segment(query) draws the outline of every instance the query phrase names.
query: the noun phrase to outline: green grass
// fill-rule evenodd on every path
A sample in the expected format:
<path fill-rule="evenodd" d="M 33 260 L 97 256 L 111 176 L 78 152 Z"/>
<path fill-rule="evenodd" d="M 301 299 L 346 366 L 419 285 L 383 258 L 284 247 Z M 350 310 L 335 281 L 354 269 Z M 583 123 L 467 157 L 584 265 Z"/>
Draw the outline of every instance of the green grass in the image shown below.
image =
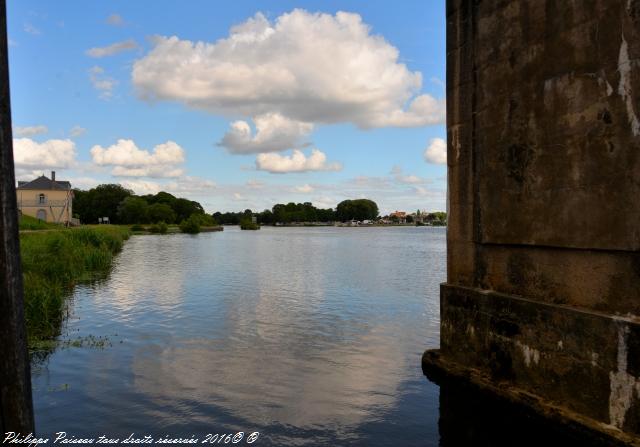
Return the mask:
<path fill-rule="evenodd" d="M 55 229 L 61 229 L 62 227 L 60 224 L 48 223 L 27 215 L 21 215 L 19 218 L 19 230 L 32 230 Z"/>
<path fill-rule="evenodd" d="M 112 264 L 113 256 L 120 251 L 124 242 L 129 236 L 129 229 L 117 226 L 103 225 L 43 232 L 23 233 L 20 239 L 24 286 L 25 317 L 30 346 L 39 341 L 49 339 L 58 336 L 65 316 L 65 300 L 69 295 L 76 282 L 89 280 L 108 271 Z"/>

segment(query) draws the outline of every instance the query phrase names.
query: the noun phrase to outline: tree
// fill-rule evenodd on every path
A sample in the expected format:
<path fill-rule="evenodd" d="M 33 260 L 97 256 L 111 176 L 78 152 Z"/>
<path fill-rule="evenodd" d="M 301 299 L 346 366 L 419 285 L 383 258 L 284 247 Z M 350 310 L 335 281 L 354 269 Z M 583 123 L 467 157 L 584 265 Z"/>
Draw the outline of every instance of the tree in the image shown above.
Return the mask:
<path fill-rule="evenodd" d="M 261 213 L 258 216 L 258 222 L 262 224 L 273 224 L 274 222 L 274 218 L 273 214 L 271 210 L 266 209 Z"/>
<path fill-rule="evenodd" d="M 173 203 L 178 199 L 176 197 L 169 193 L 162 191 L 154 195 L 152 200 L 147 202 L 152 203 L 162 203 L 167 204 L 172 207 Z"/>
<path fill-rule="evenodd" d="M 189 218 L 193 214 L 204 214 L 204 210 L 201 205 L 197 202 L 182 198 L 177 198 L 172 206 L 174 211 L 176 214 L 176 219 L 180 222 Z"/>
<path fill-rule="evenodd" d="M 366 220 L 373 220 L 378 216 L 379 212 L 377 204 L 369 199 L 358 199 L 354 200 L 346 200 L 339 203 L 336 209 L 336 218 L 343 222 L 354 219 L 359 221 Z"/>
<path fill-rule="evenodd" d="M 176 214 L 171 207 L 167 203 L 156 202 L 148 207 L 148 220 L 152 223 L 164 222 L 170 224 L 176 222 Z"/>
<path fill-rule="evenodd" d="M 148 223 L 148 210 L 149 206 L 145 200 L 139 197 L 132 196 L 124 199 L 119 206 L 117 214 L 120 222 L 125 224 Z"/>
<path fill-rule="evenodd" d="M 117 184 L 103 184 L 84 192 L 74 188 L 73 212 L 77 214 L 83 223 L 98 223 L 98 218 L 109 217 L 111 223 L 121 223 L 118 214 L 118 208 L 121 202 L 126 198 L 133 195 L 133 192 Z"/>
<path fill-rule="evenodd" d="M 428 213 L 426 217 L 426 220 L 433 225 L 438 226 L 443 226 L 447 225 L 447 216 L 446 212 L 431 212 L 433 213 Z"/>

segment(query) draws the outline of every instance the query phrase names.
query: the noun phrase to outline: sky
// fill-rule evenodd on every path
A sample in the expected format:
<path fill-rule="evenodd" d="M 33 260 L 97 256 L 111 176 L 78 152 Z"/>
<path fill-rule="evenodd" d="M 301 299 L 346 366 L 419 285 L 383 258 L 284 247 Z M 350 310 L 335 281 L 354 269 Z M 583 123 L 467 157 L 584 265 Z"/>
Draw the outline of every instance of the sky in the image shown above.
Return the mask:
<path fill-rule="evenodd" d="M 57 179 L 71 181 L 73 187 L 87 189 L 102 183 L 119 183 L 140 195 L 164 191 L 200 202 L 208 212 L 268 209 L 275 203 L 310 202 L 321 208 L 335 207 L 341 200 L 363 198 L 375 200 L 383 214 L 398 210 L 446 210 L 445 55 L 445 1 L 406 0 L 396 4 L 386 1 L 237 1 L 224 3 L 205 1 L 64 1 L 9 0 L 7 6 L 14 155 L 17 180 L 28 180 L 55 169 Z"/>

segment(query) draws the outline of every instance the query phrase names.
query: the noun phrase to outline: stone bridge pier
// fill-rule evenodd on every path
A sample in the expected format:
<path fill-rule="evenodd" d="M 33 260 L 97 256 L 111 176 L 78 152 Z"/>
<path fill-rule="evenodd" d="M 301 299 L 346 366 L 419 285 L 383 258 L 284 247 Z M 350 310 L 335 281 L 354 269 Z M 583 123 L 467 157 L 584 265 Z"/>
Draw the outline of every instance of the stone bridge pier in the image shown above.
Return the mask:
<path fill-rule="evenodd" d="M 423 367 L 427 376 L 459 377 L 544 414 L 622 442 L 640 443 L 640 0 L 447 0 L 447 111 L 449 210 L 447 282 L 441 285 L 441 349 L 424 353 Z"/>

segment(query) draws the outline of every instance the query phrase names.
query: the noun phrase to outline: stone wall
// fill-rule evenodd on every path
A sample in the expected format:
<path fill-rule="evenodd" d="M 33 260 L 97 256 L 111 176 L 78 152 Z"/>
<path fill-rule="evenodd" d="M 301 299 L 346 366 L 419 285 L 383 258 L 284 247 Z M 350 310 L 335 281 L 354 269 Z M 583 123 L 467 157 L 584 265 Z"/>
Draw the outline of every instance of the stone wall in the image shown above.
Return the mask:
<path fill-rule="evenodd" d="M 490 380 L 504 382 L 612 429 L 640 435 L 640 212 L 640 0 L 448 0 L 447 5 L 447 108 L 449 185 L 448 278 L 441 292 L 441 357 L 476 369 Z"/>

